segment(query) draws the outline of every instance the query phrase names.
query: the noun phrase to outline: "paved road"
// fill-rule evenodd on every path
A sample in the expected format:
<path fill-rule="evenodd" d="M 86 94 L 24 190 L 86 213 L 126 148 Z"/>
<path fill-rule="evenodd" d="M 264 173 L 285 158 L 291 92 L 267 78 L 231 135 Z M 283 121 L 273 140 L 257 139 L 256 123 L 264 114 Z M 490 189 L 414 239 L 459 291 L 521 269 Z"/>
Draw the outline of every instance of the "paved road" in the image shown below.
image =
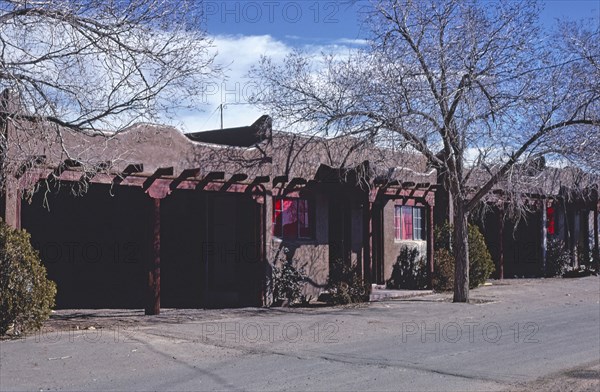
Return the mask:
<path fill-rule="evenodd" d="M 447 295 L 436 294 L 400 301 L 390 301 L 348 308 L 165 311 L 160 317 L 144 318 L 137 312 L 96 312 L 94 318 L 66 318 L 67 312 L 58 313 L 63 319 L 50 321 L 47 327 L 60 329 L 15 341 L 0 342 L 0 390 L 343 390 L 460 391 L 488 391 L 525 388 L 536 379 L 580 367 L 581 371 L 571 370 L 566 383 L 576 383 L 581 376 L 594 391 L 599 384 L 597 365 L 600 361 L 600 278 L 590 277 L 576 279 L 516 280 L 474 290 L 472 304 L 452 304 Z M 68 330 L 64 327 L 96 325 L 96 330 Z"/>

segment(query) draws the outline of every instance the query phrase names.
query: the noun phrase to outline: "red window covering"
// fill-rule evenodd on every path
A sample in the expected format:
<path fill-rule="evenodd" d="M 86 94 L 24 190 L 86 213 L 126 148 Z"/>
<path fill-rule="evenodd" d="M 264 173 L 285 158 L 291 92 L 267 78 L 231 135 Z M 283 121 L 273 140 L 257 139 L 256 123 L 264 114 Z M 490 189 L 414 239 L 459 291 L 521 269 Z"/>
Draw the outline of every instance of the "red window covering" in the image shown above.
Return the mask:
<path fill-rule="evenodd" d="M 395 238 L 396 240 L 400 240 L 402 239 L 401 220 L 401 207 L 396 205 L 395 209 L 394 222 L 395 234 Z"/>
<path fill-rule="evenodd" d="M 296 200 L 286 199 L 282 200 L 283 206 L 283 238 L 297 238 L 298 232 L 298 226 L 297 205 Z"/>
<path fill-rule="evenodd" d="M 402 239 L 407 240 L 413 240 L 413 220 L 412 207 L 402 207 Z"/>
<path fill-rule="evenodd" d="M 550 236 L 555 234 L 555 212 L 553 207 L 548 207 L 547 210 L 547 232 Z"/>
<path fill-rule="evenodd" d="M 282 234 L 282 200 L 277 198 L 274 202 L 273 209 L 273 217 L 272 221 L 273 225 L 273 234 L 276 236 L 281 236 Z"/>
<path fill-rule="evenodd" d="M 312 220 L 311 213 L 312 205 L 308 200 L 302 199 L 293 199 L 283 198 L 274 200 L 273 211 L 273 234 L 279 237 L 288 239 L 307 238 L 311 238 L 313 233 L 312 227 Z"/>

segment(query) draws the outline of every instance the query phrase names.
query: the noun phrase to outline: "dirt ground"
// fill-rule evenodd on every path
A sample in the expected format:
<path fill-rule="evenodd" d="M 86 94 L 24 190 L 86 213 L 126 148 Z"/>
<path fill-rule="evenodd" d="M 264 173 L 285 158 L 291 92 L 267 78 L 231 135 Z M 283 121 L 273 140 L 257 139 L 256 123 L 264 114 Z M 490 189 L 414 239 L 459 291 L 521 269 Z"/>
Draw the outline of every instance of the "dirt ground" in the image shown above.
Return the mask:
<path fill-rule="evenodd" d="M 594 363 L 572 369 L 568 371 L 544 377 L 524 385 L 520 387 L 508 389 L 507 392 L 596 392 L 600 391 L 600 363 Z"/>

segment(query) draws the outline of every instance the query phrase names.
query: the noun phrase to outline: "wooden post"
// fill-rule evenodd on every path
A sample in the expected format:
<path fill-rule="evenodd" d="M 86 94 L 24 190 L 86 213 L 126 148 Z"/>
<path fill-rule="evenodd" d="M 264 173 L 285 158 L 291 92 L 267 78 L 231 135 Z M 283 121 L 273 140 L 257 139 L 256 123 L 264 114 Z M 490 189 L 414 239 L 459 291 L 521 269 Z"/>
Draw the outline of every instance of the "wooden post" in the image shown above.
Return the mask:
<path fill-rule="evenodd" d="M 545 276 L 546 274 L 546 263 L 547 241 L 547 207 L 546 203 L 543 199 L 541 202 L 541 253 L 542 271 L 542 275 Z"/>
<path fill-rule="evenodd" d="M 428 268 L 429 288 L 433 289 L 434 261 L 434 242 L 435 238 L 434 233 L 434 209 L 432 205 L 428 205 L 428 227 L 427 236 L 428 234 L 427 243 L 427 254 Z"/>
<path fill-rule="evenodd" d="M 597 262 L 600 258 L 599 237 L 599 216 L 600 204 L 599 204 L 594 207 L 593 223 L 594 231 L 594 250 L 593 254 L 595 255 Z"/>
<path fill-rule="evenodd" d="M 504 249 L 503 245 L 504 231 L 504 212 L 503 208 L 500 208 L 499 221 L 499 236 L 498 241 L 499 239 L 499 280 L 504 280 Z"/>
<path fill-rule="evenodd" d="M 372 218 L 373 210 L 373 202 L 366 200 L 363 205 L 363 221 L 364 225 L 363 234 L 363 276 L 366 283 L 373 283 L 372 275 L 373 267 L 373 216 Z"/>
<path fill-rule="evenodd" d="M 7 180 L 5 195 L 4 218 L 7 225 L 15 229 L 21 229 L 21 201 L 22 197 L 16 181 L 11 181 Z"/>
<path fill-rule="evenodd" d="M 262 260 L 264 267 L 263 294 L 262 298 L 263 306 L 269 306 L 272 302 L 272 288 L 268 286 L 271 279 L 271 273 L 272 273 L 270 264 L 273 253 L 272 247 L 273 229 L 272 219 L 273 215 L 273 196 L 271 187 L 266 187 L 265 189 L 263 202 L 261 206 L 262 219 L 261 238 Z"/>
<path fill-rule="evenodd" d="M 581 214 L 578 205 L 574 205 L 573 210 L 573 232 L 571 244 L 572 260 L 572 264 L 574 268 L 579 268 L 579 242 L 581 234 Z"/>
<path fill-rule="evenodd" d="M 158 198 L 153 198 L 152 220 L 153 222 L 152 251 L 150 260 L 148 264 L 148 290 L 146 307 L 145 312 L 146 315 L 158 315 L 160 312 L 160 199 Z"/>

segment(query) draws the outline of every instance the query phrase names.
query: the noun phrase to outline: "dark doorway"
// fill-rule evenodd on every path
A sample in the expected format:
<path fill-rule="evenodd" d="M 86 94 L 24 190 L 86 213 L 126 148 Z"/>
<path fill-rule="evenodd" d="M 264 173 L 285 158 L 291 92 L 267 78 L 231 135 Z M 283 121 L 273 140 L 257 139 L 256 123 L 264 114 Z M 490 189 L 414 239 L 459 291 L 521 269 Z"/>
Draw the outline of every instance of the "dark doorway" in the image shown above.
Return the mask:
<path fill-rule="evenodd" d="M 113 189 L 108 185 L 91 184 L 85 196 L 74 196 L 71 183 L 62 183 L 60 187 L 47 192 L 42 190 L 36 193 L 30 203 L 22 202 L 22 227 L 30 233 L 33 245 L 39 252 L 49 278 L 57 283 L 56 308 L 143 308 L 146 279 L 144 264 L 149 252 L 149 229 L 148 219 L 152 201 L 140 188 L 118 187 Z"/>
<path fill-rule="evenodd" d="M 205 273 L 205 304 L 209 307 L 231 307 L 260 306 L 262 302 L 262 290 L 264 283 L 265 270 L 260 255 L 260 235 L 259 206 L 249 195 L 239 194 L 206 194 L 207 226 L 205 240 L 202 245 Z"/>
<path fill-rule="evenodd" d="M 372 210 L 372 252 L 373 278 L 373 282 L 379 284 L 385 284 L 384 275 L 383 241 L 384 237 L 383 228 L 383 204 L 380 202 L 374 202 Z"/>
<path fill-rule="evenodd" d="M 330 266 L 341 260 L 345 263 L 350 263 L 352 245 L 351 240 L 351 208 L 346 198 L 333 196 L 330 200 L 329 211 L 329 256 Z"/>
<path fill-rule="evenodd" d="M 206 234 L 206 193 L 184 190 L 175 190 L 172 194 L 161 200 L 161 306 L 168 308 L 199 308 L 204 306 L 204 292 L 203 288 L 205 280 L 202 247 L 203 243 L 200 239 Z"/>

